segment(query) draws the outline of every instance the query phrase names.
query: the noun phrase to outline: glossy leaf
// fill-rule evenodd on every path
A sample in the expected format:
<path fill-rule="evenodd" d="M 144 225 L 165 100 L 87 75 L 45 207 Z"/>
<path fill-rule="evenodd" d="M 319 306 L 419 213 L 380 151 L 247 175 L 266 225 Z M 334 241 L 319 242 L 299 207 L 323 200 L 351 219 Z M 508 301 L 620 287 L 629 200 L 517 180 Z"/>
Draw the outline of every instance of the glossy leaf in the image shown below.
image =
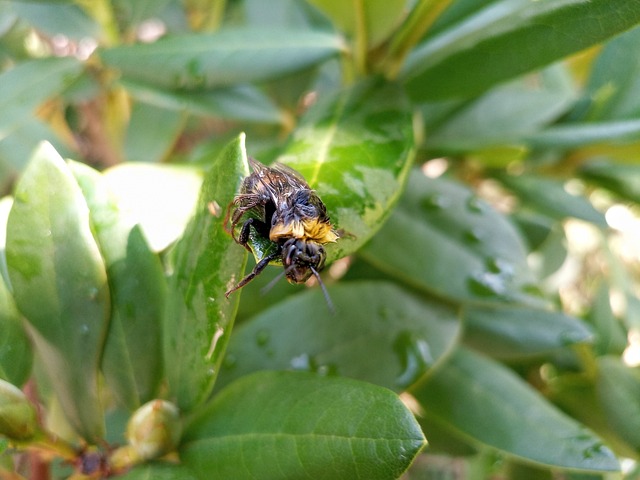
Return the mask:
<path fill-rule="evenodd" d="M 200 168 L 172 165 L 160 165 L 137 163 L 123 163 L 105 171 L 104 175 L 107 186 L 114 194 L 121 210 L 132 216 L 135 222 L 140 224 L 145 237 L 154 251 L 164 250 L 182 234 L 191 216 L 198 197 L 198 192 L 202 183 L 202 172 Z"/>
<path fill-rule="evenodd" d="M 82 70 L 82 63 L 71 57 L 52 57 L 42 59 L 32 60 L 19 64 L 13 68 L 0 74 L 0 109 L 3 113 L 0 119 L 0 141 L 13 132 L 32 116 L 39 105 L 60 93 L 74 81 L 78 78 Z"/>
<path fill-rule="evenodd" d="M 618 462 L 610 451 L 587 429 L 554 407 L 507 368 L 480 355 L 460 349 L 418 389 L 412 392 L 424 409 L 425 415 L 470 440 L 489 446 L 526 461 L 562 468 L 597 471 L 611 471 L 619 469 Z"/>
<path fill-rule="evenodd" d="M 416 170 L 411 176 L 404 197 L 383 228 L 360 253 L 366 260 L 381 270 L 409 284 L 441 297 L 464 302 L 508 302 L 537 304 L 544 303 L 528 292 L 535 280 L 527 264 L 525 247 L 518 233 L 506 218 L 461 185 L 442 178 L 431 180 Z"/>
<path fill-rule="evenodd" d="M 310 0 L 310 2 L 324 12 L 340 30 L 350 36 L 366 35 L 364 40 L 369 48 L 375 46 L 386 38 L 400 22 L 406 12 L 407 0 L 390 2 L 385 0 L 371 0 L 364 2 L 346 2 L 339 0 Z"/>
<path fill-rule="evenodd" d="M 241 28 L 233 28 L 210 34 L 185 34 L 180 36 L 166 37 L 153 43 L 121 46 L 101 51 L 100 56 L 106 64 L 121 71 L 124 77 L 160 87 L 193 90 L 269 80 L 319 63 L 339 53 L 342 47 L 339 37 L 328 33 L 299 30 L 273 30 Z"/>
<path fill-rule="evenodd" d="M 325 377 L 299 372 L 262 372 L 242 378 L 225 389 L 187 427 L 179 453 L 184 464 L 193 470 L 199 479 L 278 479 L 297 478 L 367 480 L 398 478 L 426 442 L 412 414 L 393 393 L 380 387 L 349 379 Z"/>
<path fill-rule="evenodd" d="M 318 104 L 307 113 L 294 133 L 292 140 L 278 160 L 290 166 L 302 174 L 312 188 L 316 190 L 326 206 L 333 224 L 342 231 L 342 238 L 335 244 L 327 245 L 328 261 L 346 256 L 359 248 L 379 229 L 400 195 L 414 156 L 411 112 L 401 90 L 396 85 L 382 85 L 369 82 L 344 91 Z"/>
<path fill-rule="evenodd" d="M 102 437 L 104 429 L 97 382 L 99 363 L 109 318 L 109 292 L 104 263 L 91 231 L 87 204 L 77 183 L 67 165 L 50 144 L 40 144 L 16 187 L 15 200 L 8 220 L 6 253 L 9 276 L 18 308 L 28 321 L 36 349 L 64 411 L 73 427 L 87 439 L 94 441 Z"/>
<path fill-rule="evenodd" d="M 0 254 L 2 258 L 2 274 L 0 278 L 0 378 L 5 380 L 17 386 L 22 386 L 30 376 L 33 359 L 33 354 L 31 344 L 27 336 L 21 317 L 7 283 L 7 278 L 5 252 L 7 219 L 13 202 L 11 198 L 5 197 L 0 202 Z"/>
<path fill-rule="evenodd" d="M 370 281 L 337 285 L 329 290 L 336 312 L 332 315 L 319 288 L 293 296 L 258 315 L 235 332 L 230 342 L 219 385 L 223 386 L 243 375 L 259 370 L 307 370 L 327 374 L 336 374 L 366 381 L 400 391 L 416 381 L 442 359 L 452 348 L 461 332 L 461 326 L 455 309 L 443 304 L 425 300 L 410 294 L 390 283 Z"/>
<path fill-rule="evenodd" d="M 542 177 L 529 173 L 525 173 L 517 176 L 509 175 L 499 176 L 500 181 L 516 193 L 521 200 L 533 206 L 545 214 L 558 219 L 569 217 L 577 218 L 592 223 L 597 226 L 607 228 L 607 223 L 603 213 L 599 212 L 585 197 L 572 194 L 566 191 L 563 182 Z"/>
<path fill-rule="evenodd" d="M 264 123 L 283 123 L 285 118 L 273 101 L 257 88 L 249 85 L 241 85 L 217 89 L 206 92 L 193 92 L 171 91 L 164 90 L 138 82 L 128 81 L 121 81 L 122 85 L 130 95 L 142 102 L 161 108 L 197 115 L 219 117 L 227 119 Z"/>
<path fill-rule="evenodd" d="M 163 268 L 158 258 L 149 248 L 140 229 L 131 218 L 123 214 L 100 174 L 88 166 L 73 162 L 71 167 L 88 203 L 92 225 L 104 259 L 110 286 L 112 307 L 110 323 L 102 360 L 102 370 L 111 389 L 123 405 L 132 410 L 155 397 L 162 377 L 161 322 L 166 290 Z"/>
<path fill-rule="evenodd" d="M 593 341 L 593 334 L 589 327 L 579 319 L 557 311 L 517 306 L 506 306 L 469 307 L 465 311 L 465 343 L 496 358 L 509 359 L 520 359 L 544 355 L 556 350 L 580 343 L 589 343 Z"/>
<path fill-rule="evenodd" d="M 640 371 L 636 368 L 632 368 L 625 365 L 617 358 L 610 356 L 606 356 L 598 358 L 598 376 L 596 386 L 596 391 L 606 419 L 615 432 L 636 452 L 640 451 Z"/>
<path fill-rule="evenodd" d="M 164 323 L 164 345 L 165 367 L 169 383 L 170 398 L 175 398 L 181 409 L 190 410 L 210 396 L 231 331 L 237 307 L 239 295 L 226 299 L 223 294 L 237 282 L 246 262 L 246 251 L 234 242 L 224 229 L 225 208 L 233 199 L 243 179 L 249 173 L 244 143 L 243 133 L 216 158 L 206 175 L 201 190 L 195 213 L 173 253 L 173 273 L 169 280 L 169 291 Z"/>
<path fill-rule="evenodd" d="M 488 5 L 426 40 L 414 50 L 407 60 L 402 76 L 412 97 L 418 100 L 433 100 L 455 97 L 468 97 L 479 93 L 500 82 L 543 66 L 568 55 L 599 43 L 640 23 L 640 3 L 636 0 L 574 0 L 549 3 L 520 0 L 501 0 Z"/>

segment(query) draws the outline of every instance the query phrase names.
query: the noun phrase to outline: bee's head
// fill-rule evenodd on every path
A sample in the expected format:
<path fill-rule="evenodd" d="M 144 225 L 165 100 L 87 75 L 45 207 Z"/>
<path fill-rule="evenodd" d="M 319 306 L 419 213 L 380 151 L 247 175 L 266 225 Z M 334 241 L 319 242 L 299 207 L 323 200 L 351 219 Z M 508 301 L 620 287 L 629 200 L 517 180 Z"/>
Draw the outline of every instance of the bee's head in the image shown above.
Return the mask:
<path fill-rule="evenodd" d="M 314 242 L 293 238 L 286 241 L 282 250 L 282 260 L 288 281 L 292 283 L 304 283 L 312 274 L 318 276 L 317 272 L 321 270 L 324 266 L 326 255 L 324 248 L 319 244 Z"/>

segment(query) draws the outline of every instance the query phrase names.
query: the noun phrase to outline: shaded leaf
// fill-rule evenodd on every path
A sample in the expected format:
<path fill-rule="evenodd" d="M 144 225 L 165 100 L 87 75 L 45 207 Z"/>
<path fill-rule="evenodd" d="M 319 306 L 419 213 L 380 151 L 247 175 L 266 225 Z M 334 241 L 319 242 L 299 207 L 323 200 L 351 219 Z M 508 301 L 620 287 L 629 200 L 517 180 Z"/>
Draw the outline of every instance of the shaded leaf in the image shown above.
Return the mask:
<path fill-rule="evenodd" d="M 442 359 L 453 346 L 461 332 L 456 309 L 443 304 L 425 300 L 404 291 L 391 283 L 371 281 L 339 284 L 328 290 L 337 313 L 331 314 L 319 289 L 293 296 L 256 316 L 253 320 L 242 325 L 233 335 L 218 383 L 223 386 L 243 375 L 259 370 L 308 370 L 328 374 L 336 374 L 366 381 L 400 391 L 416 381 Z"/>
<path fill-rule="evenodd" d="M 508 188 L 512 190 L 524 201 L 552 218 L 563 219 L 567 217 L 574 217 L 591 223 L 602 228 L 607 228 L 607 223 L 603 214 L 594 208 L 587 198 L 567 192 L 563 181 L 546 178 L 529 173 L 516 176 L 512 175 L 499 175 L 499 180 Z"/>
<path fill-rule="evenodd" d="M 493 357 L 508 359 L 519 359 L 538 356 L 579 343 L 593 342 L 593 333 L 584 322 L 561 312 L 527 307 L 502 305 L 482 307 L 477 306 L 465 308 L 465 342 L 475 348 L 485 352 Z"/>
<path fill-rule="evenodd" d="M 50 144 L 42 144 L 34 154 L 16 188 L 15 199 L 8 221 L 6 254 L 9 276 L 18 308 L 28 321 L 36 348 L 68 419 L 76 430 L 87 439 L 94 441 L 102 437 L 104 429 L 97 382 L 98 367 L 109 318 L 109 292 L 104 264 L 91 232 L 87 205 L 80 189 L 68 167 Z"/>
<path fill-rule="evenodd" d="M 592 162 L 584 165 L 580 172 L 584 178 L 613 192 L 623 198 L 640 204 L 640 166 L 632 164 L 618 164 L 602 160 Z"/>
<path fill-rule="evenodd" d="M 343 234 L 337 243 L 326 246 L 328 261 L 343 257 L 357 250 L 379 229 L 400 195 L 414 156 L 411 111 L 400 89 L 392 84 L 382 85 L 368 81 L 320 102 L 307 113 L 294 133 L 292 140 L 278 160 L 292 167 L 303 175 L 311 187 L 316 190 L 325 204 L 332 222 Z"/>
<path fill-rule="evenodd" d="M 554 407 L 507 368 L 470 351 L 460 349 L 419 388 L 412 392 L 424 408 L 425 414 L 431 419 L 449 427 L 466 438 L 495 448 L 507 454 L 532 462 L 562 468 L 596 471 L 613 471 L 619 469 L 618 462 L 611 452 L 587 429 Z"/>
<path fill-rule="evenodd" d="M 173 252 L 173 272 L 169 280 L 169 290 L 164 322 L 164 345 L 165 367 L 168 380 L 170 397 L 175 398 L 181 409 L 189 410 L 206 399 L 211 393 L 231 331 L 239 299 L 237 295 L 227 301 L 223 294 L 238 281 L 237 275 L 244 267 L 246 260 L 246 251 L 234 242 L 224 229 L 224 209 L 233 199 L 243 178 L 249 173 L 244 143 L 243 133 L 216 158 L 204 179 L 194 215 Z M 220 211 L 216 214 L 211 212 L 209 205 L 216 202 Z"/>
<path fill-rule="evenodd" d="M 509 220 L 461 185 L 443 178 L 429 179 L 416 170 L 410 177 L 406 192 L 399 205 L 383 228 L 360 253 L 366 260 L 381 270 L 409 284 L 441 297 L 464 302 L 508 302 L 542 304 L 542 300 L 528 293 L 535 279 L 527 264 L 525 245 Z"/>
<path fill-rule="evenodd" d="M 116 197 L 120 210 L 132 216 L 135 222 L 140 224 L 145 237 L 154 251 L 162 251 L 182 234 L 191 216 L 198 197 L 198 192 L 202 183 L 203 172 L 198 168 L 175 165 L 161 165 L 138 163 L 123 163 L 104 171 L 104 177 L 108 188 Z"/>
<path fill-rule="evenodd" d="M 168 156 L 183 129 L 186 117 L 181 113 L 137 102 L 132 107 L 128 128 L 123 147 L 125 158 L 129 161 L 159 162 Z"/>
<path fill-rule="evenodd" d="M 22 386 L 30 376 L 33 359 L 33 354 L 31 345 L 24 328 L 20 314 L 16 307 L 14 299 L 7 285 L 7 278 L 5 252 L 7 219 L 13 202 L 11 198 L 5 197 L 0 202 L 0 255 L 2 259 L 2 274 L 0 278 L 0 379 L 4 379 L 16 386 Z"/>
<path fill-rule="evenodd" d="M 123 405 L 132 410 L 155 397 L 162 377 L 161 321 L 166 291 L 164 272 L 159 259 L 149 248 L 139 227 L 133 221 L 120 211 L 103 178 L 98 172 L 83 164 L 72 162 L 70 166 L 83 191 L 89 207 L 91 220 L 105 263 L 110 287 L 112 308 L 110 323 L 102 360 L 102 370 L 111 389 Z"/>
<path fill-rule="evenodd" d="M 192 90 L 269 80 L 319 63 L 339 53 L 342 47 L 339 37 L 328 33 L 300 30 L 269 30 L 253 28 L 233 28 L 210 34 L 195 33 L 163 38 L 153 43 L 121 46 L 101 51 L 100 56 L 107 65 L 119 69 L 125 78 L 139 81 L 156 86 Z"/>
<path fill-rule="evenodd" d="M 338 479 L 395 479 L 405 470 L 426 442 L 413 416 L 395 394 L 383 388 L 349 379 L 325 377 L 299 372 L 262 372 L 242 378 L 225 389 L 187 427 L 179 452 L 184 464 L 193 470 L 199 479 L 286 479 L 291 478 Z"/>
<path fill-rule="evenodd" d="M 604 122 L 580 122 L 561 124 L 547 128 L 539 132 L 527 136 L 525 140 L 534 147 L 572 148 L 607 142 L 616 143 L 622 143 L 640 139 L 640 120 L 635 119 L 615 120 Z"/>
<path fill-rule="evenodd" d="M 426 40 L 414 50 L 407 60 L 402 76 L 412 97 L 418 100 L 432 100 L 455 97 L 467 97 L 477 94 L 502 81 L 543 66 L 568 55 L 605 40 L 632 27 L 640 21 L 640 3 L 636 0 L 567 0 L 550 3 L 540 2 L 504 0 L 493 2 Z"/>
<path fill-rule="evenodd" d="M 101 37 L 100 25 L 93 20 L 79 5 L 71 5 L 72 1 L 52 1 L 46 2 L 12 1 L 12 8 L 17 15 L 40 32 L 50 37 L 57 35 L 63 35 L 69 39 L 80 40 L 87 38 L 97 38 Z"/>

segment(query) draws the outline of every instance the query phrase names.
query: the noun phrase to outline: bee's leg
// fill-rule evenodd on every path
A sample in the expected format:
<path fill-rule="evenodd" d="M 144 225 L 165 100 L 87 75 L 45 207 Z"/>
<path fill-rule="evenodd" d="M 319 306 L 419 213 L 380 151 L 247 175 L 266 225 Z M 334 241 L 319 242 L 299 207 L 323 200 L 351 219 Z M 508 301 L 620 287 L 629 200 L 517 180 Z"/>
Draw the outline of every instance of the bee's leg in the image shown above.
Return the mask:
<path fill-rule="evenodd" d="M 265 236 L 264 232 L 267 227 L 265 223 L 255 218 L 248 218 L 243 224 L 239 235 L 236 241 L 241 245 L 250 250 L 247 244 L 249 239 L 251 225 L 261 235 Z M 268 238 L 268 229 L 266 235 Z"/>
<path fill-rule="evenodd" d="M 235 286 L 229 290 L 225 293 L 225 297 L 228 298 L 230 294 L 239 289 L 243 287 L 251 281 L 264 270 L 269 263 L 273 260 L 278 257 L 278 253 L 275 252 L 265 257 L 259 262 L 255 266 L 251 273 L 246 276 Z"/>

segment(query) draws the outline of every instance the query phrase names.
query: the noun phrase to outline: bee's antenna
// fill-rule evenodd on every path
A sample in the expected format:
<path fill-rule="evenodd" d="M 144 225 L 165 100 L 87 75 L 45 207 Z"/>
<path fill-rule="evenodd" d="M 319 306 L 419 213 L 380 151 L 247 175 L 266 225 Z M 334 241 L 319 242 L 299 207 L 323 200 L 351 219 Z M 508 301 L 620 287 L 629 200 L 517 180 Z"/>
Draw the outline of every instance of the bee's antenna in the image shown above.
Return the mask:
<path fill-rule="evenodd" d="M 275 277 L 265 286 L 259 292 L 263 295 L 267 294 L 280 280 L 286 273 L 286 270 L 283 269 L 280 274 L 279 274 Z"/>
<path fill-rule="evenodd" d="M 322 280 L 318 272 L 309 264 L 309 267 L 316 278 L 322 290 L 329 309 L 331 313 L 335 315 L 336 311 L 327 289 Z"/>

